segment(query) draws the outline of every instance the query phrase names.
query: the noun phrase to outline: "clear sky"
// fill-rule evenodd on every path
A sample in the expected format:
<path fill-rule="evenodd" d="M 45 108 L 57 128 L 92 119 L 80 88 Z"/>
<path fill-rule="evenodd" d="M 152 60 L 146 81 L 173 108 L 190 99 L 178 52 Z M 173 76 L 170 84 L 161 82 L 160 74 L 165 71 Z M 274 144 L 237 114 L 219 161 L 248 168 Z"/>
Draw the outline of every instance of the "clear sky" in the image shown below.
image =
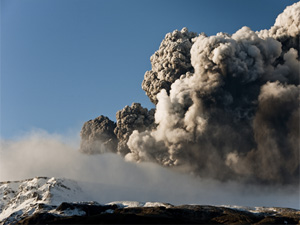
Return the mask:
<path fill-rule="evenodd" d="M 101 115 L 105 115 L 115 120 L 115 112 L 134 102 L 140 102 L 145 107 L 154 107 L 140 86 L 145 72 L 151 68 L 150 57 L 158 48 L 166 33 L 186 27 L 191 31 L 199 33 L 204 32 L 208 35 L 213 35 L 219 32 L 233 33 L 243 26 L 248 26 L 253 30 L 268 29 L 273 25 L 277 15 L 283 11 L 285 7 L 298 1 L 285 0 L 139 0 L 5 0 L 1 0 L 1 114 L 0 122 L 1 126 L 1 137 L 5 139 L 12 139 L 25 132 L 38 128 L 54 133 L 63 134 L 72 130 L 79 131 L 83 122 Z"/>

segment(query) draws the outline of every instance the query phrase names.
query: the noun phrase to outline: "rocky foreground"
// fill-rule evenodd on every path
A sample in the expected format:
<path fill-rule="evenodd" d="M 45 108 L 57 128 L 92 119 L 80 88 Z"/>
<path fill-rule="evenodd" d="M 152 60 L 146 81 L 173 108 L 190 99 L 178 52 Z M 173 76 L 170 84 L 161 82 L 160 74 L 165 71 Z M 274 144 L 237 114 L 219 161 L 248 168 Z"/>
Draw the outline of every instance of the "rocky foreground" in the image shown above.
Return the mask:
<path fill-rule="evenodd" d="M 51 208 L 49 208 L 44 211 L 38 212 L 17 222 L 16 224 L 101 224 L 156 224 L 300 224 L 300 216 L 299 211 L 291 209 L 275 208 L 270 208 L 264 209 L 260 212 L 252 212 L 250 211 L 225 207 L 190 205 L 173 206 L 169 205 L 165 206 L 141 207 L 123 207 L 115 204 L 109 205 L 102 205 L 82 203 L 63 203 L 52 211 L 57 213 L 51 213 Z M 76 215 L 66 215 L 66 211 L 78 213 Z M 45 206 L 42 205 L 39 207 L 43 208 Z"/>
<path fill-rule="evenodd" d="M 146 202 L 146 203 L 127 201 L 113 202 L 105 204 L 100 204 L 96 202 L 82 202 L 77 200 L 85 196 L 76 182 L 64 179 L 41 177 L 31 179 L 12 182 L 0 182 L 0 225 L 27 224 L 300 224 L 300 210 L 286 208 L 221 206 L 185 205 L 175 206 L 167 203 L 153 202 Z"/>

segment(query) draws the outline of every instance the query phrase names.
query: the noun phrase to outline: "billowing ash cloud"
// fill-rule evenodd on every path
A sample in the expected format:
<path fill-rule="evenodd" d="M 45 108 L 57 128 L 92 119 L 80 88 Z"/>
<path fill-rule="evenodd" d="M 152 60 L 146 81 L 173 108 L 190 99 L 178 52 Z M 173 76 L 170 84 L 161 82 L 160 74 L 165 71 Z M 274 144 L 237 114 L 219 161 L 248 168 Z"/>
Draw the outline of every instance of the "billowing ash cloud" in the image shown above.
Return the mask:
<path fill-rule="evenodd" d="M 117 118 L 117 123 L 111 121 L 108 117 L 102 116 L 97 117 L 96 119 L 85 122 L 82 128 L 81 133 L 81 142 L 80 149 L 83 153 L 92 154 L 103 153 L 108 152 L 112 152 L 120 154 L 124 156 L 131 152 L 127 145 L 128 140 L 130 136 L 134 130 L 140 131 L 144 131 L 147 129 L 151 129 L 155 127 L 154 118 L 155 109 L 148 110 L 147 108 L 143 108 L 140 103 L 133 103 L 130 107 L 128 106 L 117 112 L 116 116 Z"/>
<path fill-rule="evenodd" d="M 82 139 L 80 145 L 80 150 L 85 153 L 91 154 L 95 153 L 116 152 L 118 142 L 117 138 L 114 133 L 114 130 L 116 126 L 116 124 L 107 117 L 103 116 L 100 116 L 96 118 L 96 119 L 85 122 L 83 126 L 80 134 Z"/>
<path fill-rule="evenodd" d="M 127 145 L 128 140 L 131 134 L 134 130 L 141 131 L 143 131 L 147 129 L 151 129 L 155 126 L 154 121 L 154 115 L 155 111 L 156 110 L 152 109 L 148 111 L 148 109 L 144 108 L 138 103 L 134 103 L 130 106 L 132 107 L 127 106 L 121 110 L 117 112 L 116 116 L 117 120 L 117 124 L 115 129 L 114 131 L 119 141 L 118 144 L 118 153 L 119 153 L 124 156 L 125 155 L 131 152 Z"/>
<path fill-rule="evenodd" d="M 246 182 L 268 184 L 297 184 L 299 180 L 299 77 L 300 70 L 299 54 L 300 24 L 300 2 L 286 8 L 278 17 L 272 29 L 255 32 L 247 27 L 243 27 L 233 34 L 219 33 L 213 36 L 197 35 L 185 29 L 167 34 L 159 49 L 151 58 L 152 70 L 146 72 L 142 86 L 152 102 L 156 104 L 156 109 L 148 111 L 135 103 L 130 107 L 126 107 L 117 113 L 117 124 L 113 134 L 107 138 L 103 139 L 107 132 L 102 129 L 96 129 L 90 126 L 92 133 L 98 133 L 101 143 L 116 137 L 118 141 L 117 152 L 130 161 L 142 162 L 149 161 L 202 177 L 216 178 L 222 181 L 235 180 Z M 82 133 L 82 142 L 92 146 L 96 139 Z M 104 150 L 87 150 L 86 153 L 100 153 Z M 90 122 L 86 122 L 82 130 L 87 130 Z M 117 150 L 108 148 L 105 150 L 114 152 Z"/>
<path fill-rule="evenodd" d="M 193 44 L 193 38 L 197 36 L 197 34 L 193 32 L 189 32 L 185 27 L 180 31 L 176 30 L 173 32 L 166 35 L 160 46 L 158 51 L 153 54 L 150 59 L 151 60 L 152 70 L 146 72 L 142 83 L 142 87 L 152 102 L 156 104 L 157 102 L 157 95 L 163 88 L 169 93 L 172 83 L 177 79 L 183 74 L 187 72 L 192 72 L 193 70 L 190 59 L 190 50 Z"/>

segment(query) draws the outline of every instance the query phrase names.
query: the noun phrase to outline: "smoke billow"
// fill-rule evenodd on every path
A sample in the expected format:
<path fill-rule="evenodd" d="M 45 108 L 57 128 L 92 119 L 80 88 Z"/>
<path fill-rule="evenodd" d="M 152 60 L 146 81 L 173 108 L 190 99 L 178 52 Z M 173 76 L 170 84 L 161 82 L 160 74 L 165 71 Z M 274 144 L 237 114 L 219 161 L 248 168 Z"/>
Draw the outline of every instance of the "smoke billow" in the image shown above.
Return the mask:
<path fill-rule="evenodd" d="M 114 130 L 116 126 L 116 124 L 107 117 L 103 116 L 100 116 L 96 118 L 97 119 L 87 121 L 83 126 L 81 132 L 82 140 L 80 146 L 80 150 L 83 152 L 90 154 L 97 153 L 102 152 L 100 153 L 111 152 L 116 152 L 117 144 L 117 139 L 114 133 Z"/>
<path fill-rule="evenodd" d="M 152 70 L 146 72 L 142 83 L 142 87 L 152 102 L 156 104 L 158 100 L 156 96 L 164 88 L 168 93 L 171 88 L 172 83 L 177 79 L 183 74 L 190 71 L 194 71 L 190 61 L 190 50 L 193 44 L 193 38 L 197 36 L 197 34 L 193 32 L 189 32 L 185 27 L 180 31 L 176 30 L 173 32 L 167 34 L 162 42 L 158 51 L 150 58 L 152 66 Z"/>
<path fill-rule="evenodd" d="M 130 106 L 132 107 L 127 106 L 123 109 L 117 112 L 116 116 L 117 120 L 117 124 L 115 130 L 114 130 L 119 142 L 118 143 L 118 151 L 121 155 L 125 155 L 129 153 L 130 149 L 127 147 L 127 143 L 129 138 L 131 134 L 134 130 L 140 131 L 144 131 L 144 130 L 153 128 L 155 126 L 154 123 L 154 109 L 152 109 L 148 111 L 148 109 L 144 108 L 139 104 L 138 103 L 134 103 Z"/>
<path fill-rule="evenodd" d="M 112 122 L 107 118 L 101 123 L 101 127 L 110 127 L 109 132 L 105 129 L 99 129 L 89 122 L 84 125 L 81 135 L 82 142 L 92 146 L 98 141 L 106 143 L 109 139 L 118 145 L 117 149 L 107 147 L 105 151 L 117 152 L 130 161 L 140 162 L 148 161 L 202 177 L 214 178 L 223 181 L 233 180 L 261 184 L 297 184 L 299 180 L 299 88 L 300 52 L 299 48 L 300 28 L 300 1 L 288 7 L 277 18 L 274 26 L 269 29 L 256 32 L 247 27 L 243 27 L 233 34 L 219 33 L 213 36 L 198 35 L 185 29 L 167 34 L 159 49 L 151 58 L 152 70 L 146 72 L 142 86 L 152 102 L 156 104 L 156 109 L 148 110 L 135 103 L 130 107 L 126 107 L 117 113 L 117 124 L 111 126 Z M 95 147 L 91 150 L 81 149 L 86 153 L 103 153 Z M 86 130 L 95 135 L 87 134 Z"/>
<path fill-rule="evenodd" d="M 115 123 L 108 118 L 104 116 L 100 116 L 93 120 L 87 121 L 83 126 L 81 132 L 81 137 L 82 139 L 80 149 L 83 153 L 93 154 L 95 153 L 116 152 L 124 156 L 130 152 L 130 150 L 127 145 L 128 140 L 131 134 L 134 130 L 141 131 L 155 127 L 154 120 L 154 109 L 149 110 L 143 107 L 138 103 L 133 103 L 131 107 L 127 106 L 123 109 L 117 112 L 116 116 L 117 118 L 117 123 Z"/>
<path fill-rule="evenodd" d="M 149 201 L 168 202 L 174 204 L 196 204 L 231 205 L 283 207 L 299 208 L 299 189 L 289 185 L 279 188 L 263 188 L 252 185 L 245 185 L 235 182 L 231 182 L 221 183 L 217 180 L 205 179 L 196 179 L 192 176 L 176 173 L 153 163 L 142 163 L 138 164 L 124 161 L 120 155 L 107 153 L 95 155 L 81 154 L 78 150 L 78 135 L 70 134 L 70 136 L 53 135 L 39 129 L 24 136 L 12 141 L 0 140 L 0 181 L 17 180 L 32 178 L 36 176 L 43 176 L 65 178 L 76 180 L 85 194 L 79 198 L 84 197 L 84 201 L 97 201 L 104 204 L 109 202 L 126 200 L 133 201 L 141 201 L 145 202 Z"/>

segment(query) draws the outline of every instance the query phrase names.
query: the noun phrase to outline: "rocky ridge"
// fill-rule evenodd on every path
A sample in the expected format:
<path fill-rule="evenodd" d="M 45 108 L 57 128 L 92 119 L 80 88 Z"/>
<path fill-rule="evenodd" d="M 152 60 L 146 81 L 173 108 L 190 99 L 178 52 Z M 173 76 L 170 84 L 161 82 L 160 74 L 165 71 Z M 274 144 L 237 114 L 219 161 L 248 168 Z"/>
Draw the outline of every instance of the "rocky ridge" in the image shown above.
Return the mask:
<path fill-rule="evenodd" d="M 94 201 L 84 202 L 85 194 L 75 181 L 64 179 L 41 177 L 21 181 L 7 182 L 0 182 L 0 225 L 27 224 L 122 224 L 130 223 L 151 224 L 256 224 L 300 224 L 300 210 L 287 208 L 271 207 L 251 207 L 229 206 L 189 205 L 182 205 L 176 206 L 168 203 L 154 202 L 118 201 L 105 204 L 100 204 Z"/>

